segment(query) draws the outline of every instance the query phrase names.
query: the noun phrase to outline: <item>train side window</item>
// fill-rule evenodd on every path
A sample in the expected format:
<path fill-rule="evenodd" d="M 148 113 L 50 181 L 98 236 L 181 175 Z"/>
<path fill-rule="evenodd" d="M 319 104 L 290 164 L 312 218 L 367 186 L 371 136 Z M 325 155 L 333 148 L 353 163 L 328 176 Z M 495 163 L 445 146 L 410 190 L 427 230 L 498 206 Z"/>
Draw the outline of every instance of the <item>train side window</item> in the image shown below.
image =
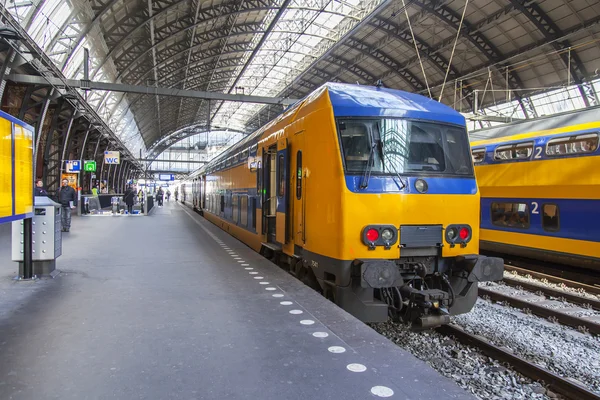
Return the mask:
<path fill-rule="evenodd" d="M 300 200 L 302 195 L 302 151 L 298 150 L 297 153 L 296 161 L 297 159 L 296 178 L 296 196 L 298 200 Z"/>
<path fill-rule="evenodd" d="M 530 159 L 533 152 L 533 148 L 534 146 L 533 142 L 528 142 L 526 143 L 519 143 L 515 144 L 498 146 L 494 152 L 494 158 L 496 161 L 519 160 Z"/>
<path fill-rule="evenodd" d="M 278 175 L 277 180 L 278 178 L 277 184 L 278 182 L 278 196 L 282 198 L 285 194 L 285 160 L 283 155 L 279 155 L 278 160 Z"/>
<path fill-rule="evenodd" d="M 543 204 L 542 209 L 542 225 L 544 230 L 554 232 L 559 231 L 559 207 L 555 204 Z"/>
<path fill-rule="evenodd" d="M 220 211 L 223 213 L 225 209 L 225 197 L 226 196 L 222 195 L 220 197 Z"/>
<path fill-rule="evenodd" d="M 530 216 L 528 203 L 515 203 L 493 202 L 491 206 L 491 213 L 492 223 L 497 226 L 515 228 L 528 229 L 530 226 Z"/>
<path fill-rule="evenodd" d="M 254 197 L 250 199 L 250 203 L 252 224 L 252 227 L 255 231 L 256 229 L 256 197 L 255 199 Z"/>
<path fill-rule="evenodd" d="M 239 203 L 240 203 L 239 208 L 240 206 L 240 225 L 247 227 L 248 225 L 248 196 L 243 195 L 245 196 L 240 196 Z"/>
<path fill-rule="evenodd" d="M 473 163 L 475 164 L 479 164 L 483 162 L 485 158 L 485 149 L 475 149 L 473 150 L 472 151 L 472 155 Z"/>
<path fill-rule="evenodd" d="M 232 195 L 232 218 L 233 222 L 237 224 L 238 220 L 238 214 L 239 216 L 238 209 L 239 201 L 239 197 L 238 195 L 234 195 L 233 197 Z"/>
<path fill-rule="evenodd" d="M 566 137 L 562 137 L 550 140 L 546 146 L 546 154 L 549 156 L 559 156 L 592 153 L 598 149 L 599 141 L 599 133 L 589 133 L 587 134 L 575 135 Z"/>

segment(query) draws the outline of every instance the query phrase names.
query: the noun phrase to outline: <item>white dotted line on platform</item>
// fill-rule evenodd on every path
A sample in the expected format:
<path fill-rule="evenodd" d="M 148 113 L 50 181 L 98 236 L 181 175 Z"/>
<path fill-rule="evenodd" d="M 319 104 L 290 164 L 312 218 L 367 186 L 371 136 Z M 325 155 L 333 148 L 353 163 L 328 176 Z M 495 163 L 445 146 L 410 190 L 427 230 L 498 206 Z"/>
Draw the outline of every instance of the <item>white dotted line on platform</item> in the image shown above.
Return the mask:
<path fill-rule="evenodd" d="M 215 236 L 209 233 L 210 236 L 236 261 L 251 275 L 258 275 L 258 272 L 254 271 L 250 264 L 245 261 L 236 253 Z M 384 386 L 373 386 L 370 391 L 372 395 L 383 398 L 387 398 L 393 396 L 394 392 L 391 388 Z M 346 366 L 347 371 L 358 373 L 367 371 L 367 367 L 359 363 L 351 363 Z M 337 354 L 341 354 L 346 352 L 346 348 L 339 346 L 331 346 L 327 349 L 330 353 Z M 316 331 L 312 333 L 312 337 L 323 339 L 329 337 L 328 332 Z M 311 319 L 303 319 L 299 321 L 301 325 L 308 326 L 314 325 L 315 321 Z M 256 280 L 260 280 L 259 285 L 269 285 L 270 283 L 264 280 L 264 276 L 252 276 Z M 291 309 L 288 314 L 297 315 L 303 314 L 303 311 L 298 309 Z M 284 300 L 279 303 L 283 306 L 290 306 L 295 304 L 291 301 Z M 285 294 L 275 293 L 271 297 L 278 298 L 283 298 Z M 267 291 L 276 291 L 277 288 L 270 286 L 264 288 Z"/>

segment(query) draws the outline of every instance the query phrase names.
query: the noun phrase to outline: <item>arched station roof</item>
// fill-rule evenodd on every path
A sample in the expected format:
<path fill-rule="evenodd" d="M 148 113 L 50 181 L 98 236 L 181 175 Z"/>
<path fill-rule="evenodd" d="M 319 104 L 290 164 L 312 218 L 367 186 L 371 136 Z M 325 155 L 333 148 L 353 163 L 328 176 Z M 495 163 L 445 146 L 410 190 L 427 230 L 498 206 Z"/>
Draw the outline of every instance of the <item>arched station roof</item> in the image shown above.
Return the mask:
<path fill-rule="evenodd" d="M 581 107 L 599 103 L 594 84 L 600 68 L 600 3 L 595 0 L 238 0 L 21 0 L 7 3 L 3 6 L 25 29 L 68 78 L 82 79 L 83 75 L 83 48 L 90 48 L 90 80 L 218 92 L 299 98 L 326 81 L 355 82 L 372 85 L 380 79 L 385 86 L 429 95 L 466 113 L 482 114 L 502 104 L 514 105 L 513 114 L 524 119 L 539 116 L 531 96 L 569 86 Z M 87 100 L 134 153 L 144 148 L 153 156 L 186 136 L 212 129 L 226 129 L 249 132 L 283 111 L 281 106 L 229 102 L 139 94 L 92 91 Z"/>

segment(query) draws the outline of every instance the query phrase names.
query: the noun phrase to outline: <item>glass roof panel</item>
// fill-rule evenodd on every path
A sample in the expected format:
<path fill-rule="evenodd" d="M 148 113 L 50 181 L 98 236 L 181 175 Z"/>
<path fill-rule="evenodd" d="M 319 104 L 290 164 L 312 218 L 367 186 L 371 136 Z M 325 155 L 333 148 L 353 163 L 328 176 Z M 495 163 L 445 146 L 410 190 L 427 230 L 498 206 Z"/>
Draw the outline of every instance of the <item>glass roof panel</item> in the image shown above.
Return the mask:
<path fill-rule="evenodd" d="M 294 0 L 278 21 L 265 42 L 236 84 L 237 87 L 243 87 L 246 94 L 269 96 L 276 96 L 316 59 L 324 53 L 338 39 L 375 8 L 383 0 L 354 0 L 343 2 L 328 0 Z M 219 125 L 236 124 L 243 125 L 264 106 L 248 103 L 238 104 L 225 102 L 218 110 L 213 120 Z M 234 74 L 227 87 L 232 87 L 238 74 Z M 267 23 L 267 25 L 272 21 L 272 16 Z"/>

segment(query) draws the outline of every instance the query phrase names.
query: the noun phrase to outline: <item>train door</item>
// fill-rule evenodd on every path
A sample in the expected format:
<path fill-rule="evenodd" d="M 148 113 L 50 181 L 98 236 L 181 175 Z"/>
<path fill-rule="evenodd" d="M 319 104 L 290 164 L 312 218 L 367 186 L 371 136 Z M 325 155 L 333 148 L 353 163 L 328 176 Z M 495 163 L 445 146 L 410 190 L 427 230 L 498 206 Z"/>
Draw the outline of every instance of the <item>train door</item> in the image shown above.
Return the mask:
<path fill-rule="evenodd" d="M 294 243 L 299 246 L 303 246 L 305 242 L 305 219 L 306 197 L 306 183 L 304 171 L 304 166 L 306 158 L 304 142 L 304 130 L 295 134 L 293 150 L 290 148 L 290 155 L 295 161 L 290 164 L 295 166 L 293 172 L 295 178 L 294 181 L 294 189 L 290 191 L 289 195 L 292 200 L 293 208 L 293 215 L 291 221 Z"/>
<path fill-rule="evenodd" d="M 267 242 L 273 243 L 276 242 L 276 222 L 277 207 L 276 186 L 277 182 L 276 177 L 276 169 L 277 147 L 278 146 L 274 145 L 265 150 L 263 148 L 263 182 L 262 205 L 262 229 L 267 238 Z"/>
<path fill-rule="evenodd" d="M 276 241 L 282 244 L 286 243 L 289 237 L 289 232 L 288 230 L 290 214 L 289 205 L 289 164 L 288 143 L 286 138 L 278 140 L 277 147 L 276 174 L 276 228 Z"/>
<path fill-rule="evenodd" d="M 203 211 L 206 207 L 206 175 L 202 175 L 201 182 L 201 198 L 200 200 L 201 204 L 201 208 Z"/>

